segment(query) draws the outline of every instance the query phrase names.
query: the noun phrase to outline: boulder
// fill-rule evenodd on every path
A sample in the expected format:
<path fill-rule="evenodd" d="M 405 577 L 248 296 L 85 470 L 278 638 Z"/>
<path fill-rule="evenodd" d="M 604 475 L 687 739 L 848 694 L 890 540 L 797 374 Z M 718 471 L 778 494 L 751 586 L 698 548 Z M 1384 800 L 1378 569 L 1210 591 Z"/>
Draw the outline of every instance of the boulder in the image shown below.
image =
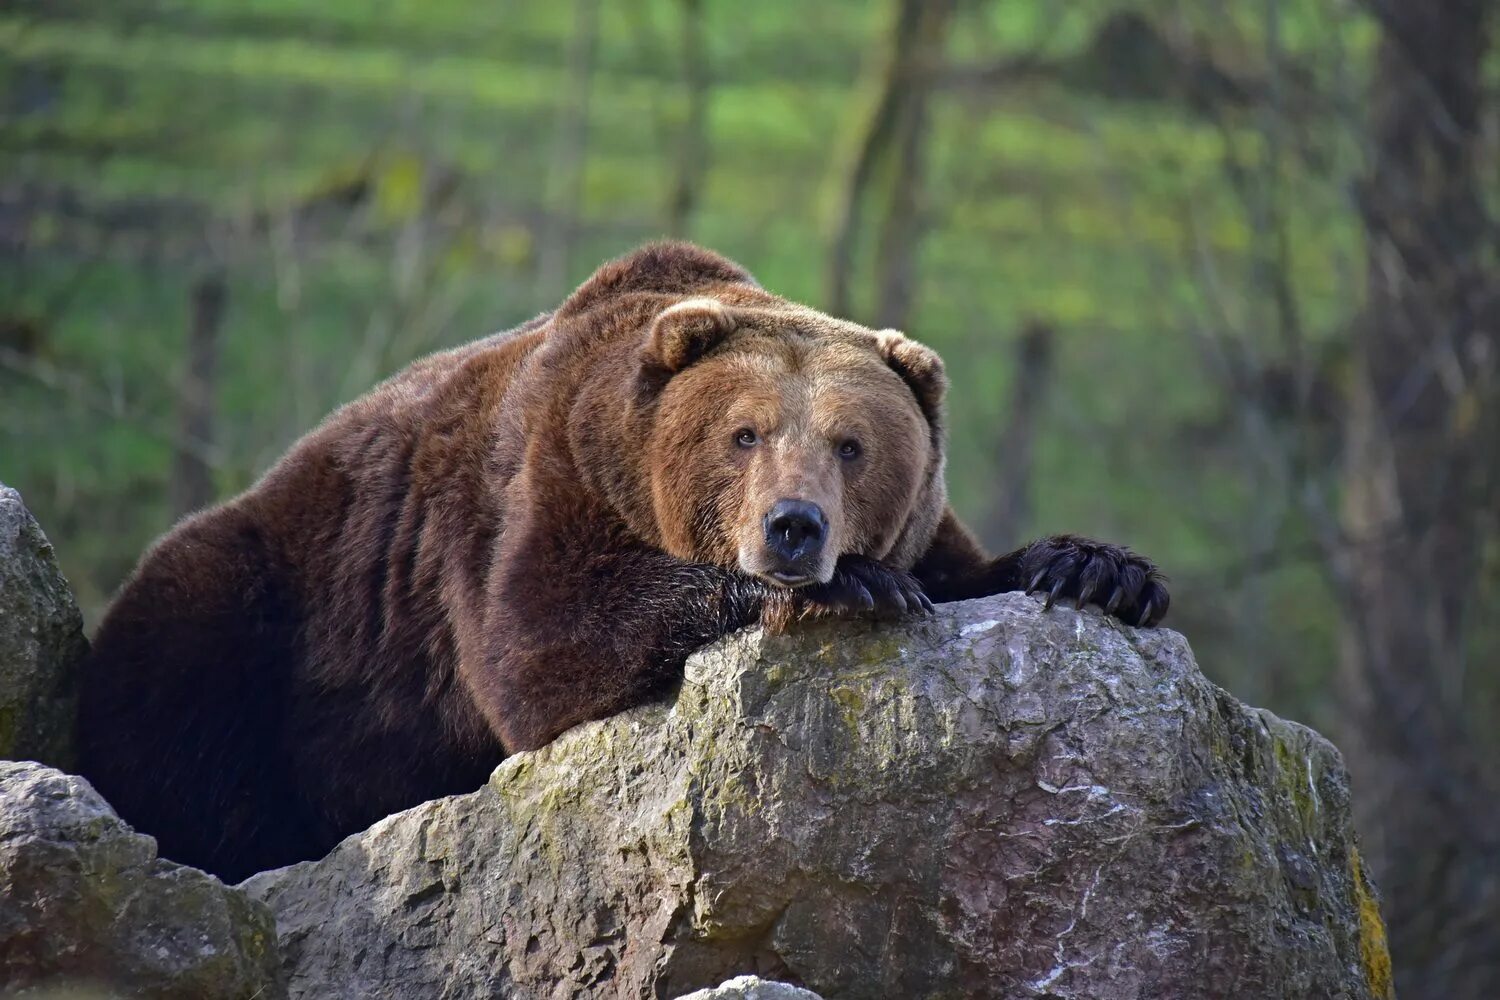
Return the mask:
<path fill-rule="evenodd" d="M 1336 749 L 1309 729 L 1242 705 L 1203 678 L 1181 636 L 1008 595 L 940 608 L 932 618 L 896 626 L 829 622 L 779 637 L 748 630 L 693 655 L 676 699 L 575 728 L 545 749 L 508 758 L 481 791 L 422 804 L 348 839 L 324 859 L 254 876 L 243 887 L 275 912 L 292 997 L 676 997 L 747 972 L 806 986 L 825 997 L 1390 997 L 1384 930 L 1350 822 L 1348 778 Z"/>
<path fill-rule="evenodd" d="M 63 767 L 70 766 L 76 699 L 76 665 L 88 647 L 82 633 L 82 620 L 70 588 L 59 571 L 51 545 L 15 490 L 0 485 L 0 758 L 37 760 Z"/>
<path fill-rule="evenodd" d="M 276 946 L 274 920 L 265 907 L 203 872 L 158 859 L 154 839 L 131 831 L 84 780 L 32 762 L 0 761 L 0 997 L 149 997 L 155 1000 L 275 1000 L 286 995 Z"/>

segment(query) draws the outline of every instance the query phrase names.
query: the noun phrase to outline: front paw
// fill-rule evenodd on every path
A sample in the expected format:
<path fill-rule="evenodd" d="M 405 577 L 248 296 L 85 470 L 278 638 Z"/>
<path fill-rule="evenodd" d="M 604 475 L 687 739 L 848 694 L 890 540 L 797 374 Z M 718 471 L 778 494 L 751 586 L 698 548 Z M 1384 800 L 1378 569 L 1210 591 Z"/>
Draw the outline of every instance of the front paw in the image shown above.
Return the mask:
<path fill-rule="evenodd" d="M 1040 540 L 1027 547 L 1021 560 L 1021 581 L 1027 593 L 1040 592 L 1047 594 L 1045 608 L 1049 609 L 1059 599 L 1072 600 L 1078 609 L 1091 603 L 1132 626 L 1151 627 L 1160 622 L 1167 612 L 1170 601 L 1165 579 L 1151 561 L 1132 553 L 1129 549 L 1074 536 L 1056 536 Z"/>
<path fill-rule="evenodd" d="M 917 579 L 909 572 L 891 568 L 865 556 L 847 555 L 839 559 L 832 577 L 827 583 L 814 584 L 795 591 L 803 610 L 803 618 L 831 614 L 866 614 L 887 618 L 895 618 L 910 614 L 929 614 L 934 607 Z"/>

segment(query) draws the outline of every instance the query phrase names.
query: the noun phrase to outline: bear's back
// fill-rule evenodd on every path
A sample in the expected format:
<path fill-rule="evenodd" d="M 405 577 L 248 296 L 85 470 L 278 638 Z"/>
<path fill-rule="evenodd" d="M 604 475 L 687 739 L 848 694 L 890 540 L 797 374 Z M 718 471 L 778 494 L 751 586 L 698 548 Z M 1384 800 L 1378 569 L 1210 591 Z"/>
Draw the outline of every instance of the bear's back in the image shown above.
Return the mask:
<path fill-rule="evenodd" d="M 320 689 L 360 688 L 378 702 L 386 691 L 393 705 L 411 702 L 413 689 L 458 688 L 451 673 L 482 602 L 484 565 L 498 522 L 488 475 L 498 414 L 517 373 L 547 335 L 546 316 L 524 326 L 420 359 L 337 411 L 297 443 L 252 489 L 206 517 L 247 518 L 256 525 L 280 577 L 292 582 L 302 618 L 303 652 L 296 665 L 294 685 Z M 338 731 L 310 721 L 311 730 Z"/>
<path fill-rule="evenodd" d="M 335 519 L 322 530 L 373 519 L 382 523 L 390 513 L 372 508 L 398 503 L 415 488 L 430 497 L 440 483 L 449 488 L 479 479 L 476 457 L 489 447 L 496 413 L 522 364 L 545 339 L 550 315 L 544 314 L 521 326 L 421 358 L 330 414 L 318 427 L 305 434 L 250 490 L 233 501 L 267 524 L 273 537 L 284 541 L 287 556 L 295 562 L 312 534 L 322 533 L 308 521 Z"/>

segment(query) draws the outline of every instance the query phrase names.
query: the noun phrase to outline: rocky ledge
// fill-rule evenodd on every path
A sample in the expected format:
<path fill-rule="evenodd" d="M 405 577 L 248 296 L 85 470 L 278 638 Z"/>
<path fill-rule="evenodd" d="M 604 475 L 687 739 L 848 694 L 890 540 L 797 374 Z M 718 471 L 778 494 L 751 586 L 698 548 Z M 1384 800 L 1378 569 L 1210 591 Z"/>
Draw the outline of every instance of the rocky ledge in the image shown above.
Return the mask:
<path fill-rule="evenodd" d="M 933 618 L 899 627 L 837 623 L 775 637 L 751 630 L 694 655 L 676 699 L 572 730 L 546 749 L 506 760 L 483 790 L 405 811 L 346 841 L 325 859 L 255 876 L 242 887 L 275 913 L 292 997 L 673 997 L 748 972 L 805 986 L 828 998 L 956 996 L 1059 997 L 1390 996 L 1389 966 L 1379 914 L 1350 823 L 1348 778 L 1335 748 L 1311 730 L 1242 705 L 1203 678 L 1183 638 L 1169 630 L 1137 631 L 1101 617 L 1010 595 L 941 608 Z"/>

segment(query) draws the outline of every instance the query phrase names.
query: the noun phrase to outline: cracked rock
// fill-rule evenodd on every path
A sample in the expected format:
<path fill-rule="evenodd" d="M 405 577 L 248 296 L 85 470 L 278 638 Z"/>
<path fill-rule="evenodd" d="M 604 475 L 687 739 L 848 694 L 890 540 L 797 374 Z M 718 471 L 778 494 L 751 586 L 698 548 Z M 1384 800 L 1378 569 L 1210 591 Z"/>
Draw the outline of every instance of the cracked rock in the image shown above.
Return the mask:
<path fill-rule="evenodd" d="M 898 626 L 828 622 L 778 637 L 746 631 L 694 655 L 676 699 L 575 728 L 546 749 L 509 758 L 480 792 L 422 804 L 347 840 L 325 859 L 255 876 L 243 886 L 275 912 L 292 997 L 676 997 L 748 972 L 806 987 L 827 998 L 969 996 L 1110 998 L 1259 996 L 1384 997 L 1391 995 L 1383 925 L 1350 825 L 1348 776 L 1334 747 L 1309 729 L 1241 705 L 1202 677 L 1183 638 L 1168 630 L 1138 631 L 1099 616 L 1011 595 L 941 607 L 933 618 Z"/>

